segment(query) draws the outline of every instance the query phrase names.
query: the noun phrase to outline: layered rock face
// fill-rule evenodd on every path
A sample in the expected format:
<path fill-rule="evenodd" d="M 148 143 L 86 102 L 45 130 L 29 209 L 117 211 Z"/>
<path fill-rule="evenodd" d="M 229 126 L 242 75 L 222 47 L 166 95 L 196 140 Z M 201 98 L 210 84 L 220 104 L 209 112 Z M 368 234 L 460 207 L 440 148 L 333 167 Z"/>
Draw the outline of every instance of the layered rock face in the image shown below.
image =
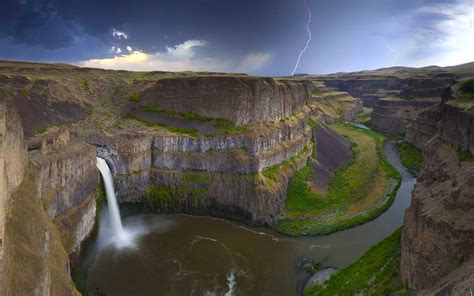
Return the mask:
<path fill-rule="evenodd" d="M 406 212 L 402 238 L 401 271 L 402 278 L 411 288 L 419 290 L 433 287 L 442 279 L 459 268 L 474 256 L 474 207 L 474 162 L 461 159 L 454 146 L 439 136 L 435 136 L 425 145 L 422 166 L 413 194 L 411 207 Z M 447 291 L 454 291 L 455 284 L 451 286 L 443 295 L 452 294 Z M 471 259 L 470 268 L 474 268 Z"/>
<path fill-rule="evenodd" d="M 5 227 L 7 220 L 7 215 L 12 195 L 23 180 L 23 176 L 28 159 L 25 140 L 23 136 L 23 129 L 21 121 L 13 105 L 12 99 L 8 95 L 0 94 L 0 292 L 3 291 L 6 271 L 4 258 L 5 254 L 8 256 L 8 250 Z"/>
<path fill-rule="evenodd" d="M 371 117 L 370 126 L 379 131 L 392 134 L 404 134 L 408 125 L 415 121 L 420 113 L 424 111 L 428 107 L 433 105 L 437 102 L 424 102 L 400 100 L 388 100 L 380 99 L 374 106 Z"/>
<path fill-rule="evenodd" d="M 350 74 L 343 77 L 338 77 L 318 78 L 318 80 L 323 81 L 328 87 L 332 87 L 341 91 L 345 91 L 354 97 L 362 99 L 364 106 L 369 107 L 373 107 L 379 98 L 388 97 L 398 94 L 406 84 L 406 79 L 402 79 L 392 76 L 385 77 L 375 76 L 366 76 L 350 75 Z"/>
<path fill-rule="evenodd" d="M 206 193 L 196 209 L 190 202 L 196 196 L 181 196 L 175 210 L 191 212 L 195 211 L 216 213 L 220 210 L 219 216 L 229 216 L 251 224 L 270 224 L 274 216 L 281 211 L 284 205 L 286 183 L 291 171 L 304 165 L 306 158 L 310 152 L 308 148 L 311 137 L 311 130 L 307 123 L 310 108 L 304 107 L 287 120 L 277 123 L 270 123 L 254 127 L 249 131 L 233 136 L 220 136 L 208 138 L 197 138 L 184 135 L 139 133 L 135 131 L 123 131 L 115 133 L 113 138 L 101 137 L 87 139 L 98 146 L 98 155 L 106 159 L 113 173 L 117 189 L 119 202 L 147 202 L 145 193 L 148 188 L 159 186 L 194 189 L 203 189 Z M 277 166 L 293 157 L 298 157 L 297 166 L 285 169 L 283 175 L 288 175 L 285 180 L 274 182 L 259 177 L 259 173 L 266 168 Z M 308 152 L 302 154 L 303 149 Z"/>
<path fill-rule="evenodd" d="M 292 114 L 308 101 L 311 91 L 311 84 L 307 81 L 299 81 L 257 77 L 214 76 L 194 77 L 161 79 L 153 82 L 147 81 L 137 83 L 134 88 L 140 96 L 140 105 L 152 105 L 164 110 L 178 112 L 192 112 L 205 116 L 217 118 L 226 118 L 238 125 L 247 124 L 257 124 L 273 120 L 277 121 Z"/>
<path fill-rule="evenodd" d="M 1 221 L 2 239 L 0 264 L 2 271 L 2 275 L 0 287 L 3 295 L 78 295 L 70 277 L 68 252 L 64 249 L 64 243 L 61 239 L 61 234 L 46 210 L 48 206 L 44 198 L 48 193 L 58 201 L 64 196 L 60 191 L 67 191 L 71 184 L 70 180 L 78 177 L 72 172 L 64 177 L 62 175 L 66 171 L 56 170 L 51 167 L 36 166 L 30 162 L 28 166 L 27 144 L 23 136 L 23 130 L 21 120 L 17 113 L 10 96 L 2 97 L 1 112 L 1 124 L 2 146 L 0 150 L 1 172 L 0 176 L 1 184 Z M 76 247 L 83 237 L 74 229 L 76 225 L 72 222 L 73 226 L 68 229 L 76 242 Z M 90 231 L 91 225 L 90 221 L 86 221 L 85 232 Z M 64 136 L 60 136 L 55 141 L 57 145 L 64 140 Z M 47 192 L 38 192 L 38 188 L 49 188 Z M 69 210 L 76 211 L 75 205 L 68 205 Z M 41 170 L 43 175 L 42 180 L 38 178 Z M 61 167 L 60 160 L 54 163 Z M 94 210 L 95 217 L 95 202 L 93 202 Z M 62 212 L 68 212 L 65 207 Z"/>
<path fill-rule="evenodd" d="M 288 181 L 294 171 L 304 166 L 312 150 L 311 129 L 308 124 L 308 115 L 317 113 L 323 116 L 331 108 L 331 118 L 349 118 L 361 108 L 361 101 L 347 96 L 322 99 L 311 98 L 312 84 L 305 80 L 260 78 L 237 75 L 198 73 L 184 74 L 153 72 L 143 79 L 142 74 L 77 68 L 71 66 L 0 62 L 0 81 L 3 87 L 0 108 L 0 130 L 2 138 L 0 156 L 1 172 L 1 228 L 7 235 L 1 237 L 5 260 L 0 265 L 5 272 L 1 288 L 6 295 L 73 295 L 77 293 L 70 277 L 70 263 L 76 259 L 83 242 L 91 233 L 96 216 L 96 192 L 100 175 L 95 165 L 97 155 L 106 159 L 112 171 L 120 203 L 137 203 L 165 212 L 184 212 L 234 218 L 253 225 L 269 225 L 284 206 Z M 245 128 L 208 135 L 191 136 L 156 126 L 151 127 L 138 120 L 120 117 L 122 113 L 151 104 L 159 109 L 181 113 L 190 111 L 203 116 L 227 119 Z M 170 200 L 153 195 L 158 187 L 173 195 Z M 128 97 L 136 93 L 139 99 L 133 102 Z"/>
<path fill-rule="evenodd" d="M 404 280 L 414 289 L 421 290 L 423 294 L 455 295 L 468 294 L 470 286 L 465 284 L 472 276 L 474 252 L 474 209 L 474 163 L 472 156 L 474 149 L 473 135 L 474 131 L 474 114 L 462 108 L 451 105 L 447 102 L 441 103 L 423 112 L 407 129 L 406 139 L 423 149 L 423 157 L 422 166 L 412 198 L 412 204 L 406 213 L 402 242 L 401 273 Z"/>
<path fill-rule="evenodd" d="M 422 112 L 411 124 L 407 126 L 405 139 L 421 149 L 436 133 L 443 140 L 465 150 L 469 150 L 473 154 L 474 140 L 473 128 L 474 126 L 474 117 L 473 113 L 458 107 L 443 102 L 428 109 Z"/>
<path fill-rule="evenodd" d="M 328 123 L 339 119 L 346 120 L 350 120 L 354 118 L 356 114 L 363 111 L 363 103 L 361 99 L 353 97 L 346 92 L 324 92 L 319 95 L 314 95 L 308 105 L 311 110 L 311 115 L 319 121 Z"/>

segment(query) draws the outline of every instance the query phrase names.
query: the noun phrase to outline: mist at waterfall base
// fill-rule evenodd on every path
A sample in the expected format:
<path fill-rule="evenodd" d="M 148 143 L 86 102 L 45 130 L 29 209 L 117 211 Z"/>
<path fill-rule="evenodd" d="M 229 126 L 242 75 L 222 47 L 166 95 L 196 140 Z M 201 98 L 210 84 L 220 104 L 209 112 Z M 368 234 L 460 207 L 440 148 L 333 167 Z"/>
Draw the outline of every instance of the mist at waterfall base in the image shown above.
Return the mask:
<path fill-rule="evenodd" d="M 99 215 L 99 231 L 96 246 L 96 251 L 99 252 L 107 247 L 113 247 L 117 249 L 127 248 L 130 249 L 138 249 L 137 238 L 155 229 L 158 225 L 153 224 L 145 225 L 142 220 L 131 221 L 123 227 L 119 207 L 116 198 L 112 175 L 107 163 L 104 159 L 97 157 L 97 166 L 102 176 L 104 184 L 107 201 L 107 207 L 102 210 Z"/>
<path fill-rule="evenodd" d="M 93 295 L 102 293 L 106 295 L 288 295 L 301 294 L 308 276 L 303 267 L 308 260 L 321 263 L 325 266 L 340 268 L 352 263 L 373 245 L 389 235 L 402 224 L 405 210 L 410 204 L 411 191 L 416 181 L 404 168 L 399 158 L 398 151 L 392 142 L 387 142 L 384 146 L 384 151 L 389 161 L 402 175 L 402 182 L 393 205 L 379 217 L 365 224 L 346 230 L 323 236 L 293 238 L 282 235 L 268 229 L 249 227 L 236 222 L 218 218 L 189 216 L 176 214 L 141 214 L 131 213 L 123 219 L 123 231 L 127 239 L 125 244 L 116 239 L 108 205 L 101 208 L 99 231 L 97 239 L 81 260 L 87 274 L 86 290 Z"/>

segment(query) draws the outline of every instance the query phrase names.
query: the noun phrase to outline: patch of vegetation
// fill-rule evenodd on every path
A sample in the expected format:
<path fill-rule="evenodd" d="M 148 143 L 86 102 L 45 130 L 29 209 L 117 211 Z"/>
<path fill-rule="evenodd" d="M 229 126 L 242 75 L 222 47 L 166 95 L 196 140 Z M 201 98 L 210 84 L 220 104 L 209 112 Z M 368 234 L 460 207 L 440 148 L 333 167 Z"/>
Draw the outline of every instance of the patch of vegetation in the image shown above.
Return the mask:
<path fill-rule="evenodd" d="M 140 94 L 138 93 L 133 93 L 129 95 L 128 100 L 132 102 L 136 103 L 140 102 L 141 98 L 140 99 Z"/>
<path fill-rule="evenodd" d="M 45 126 L 41 126 L 41 127 L 36 129 L 35 133 L 37 134 L 41 134 L 47 131 L 48 127 L 48 125 L 43 125 Z"/>
<path fill-rule="evenodd" d="M 153 105 L 149 104 L 143 106 L 143 110 L 147 111 L 148 112 L 164 114 L 170 116 L 176 116 L 178 113 L 174 111 L 169 111 L 160 109 L 157 107 Z"/>
<path fill-rule="evenodd" d="M 105 188 L 102 176 L 101 175 L 97 189 L 96 206 L 96 212 L 99 213 L 103 205 L 106 204 L 107 200 L 106 195 Z"/>
<path fill-rule="evenodd" d="M 99 226 L 99 215 L 102 208 L 107 202 L 104 184 L 102 176 L 101 175 L 97 189 L 96 202 L 96 212 L 94 224 L 91 233 L 85 240 L 82 244 L 81 253 L 78 257 L 82 257 L 86 254 L 90 252 L 90 249 L 94 247 L 93 241 L 95 242 L 98 234 Z M 81 265 L 77 266 L 73 266 L 71 269 L 71 276 L 75 286 L 78 291 L 83 295 L 87 295 L 87 272 L 85 267 Z M 83 262 L 81 259 L 79 262 Z"/>
<path fill-rule="evenodd" d="M 167 127 L 168 130 L 172 132 L 182 134 L 186 134 L 194 137 L 198 137 L 200 135 L 198 130 L 189 128 L 175 127 Z"/>
<path fill-rule="evenodd" d="M 231 121 L 227 119 L 223 118 L 214 118 L 200 115 L 192 112 L 188 112 L 178 113 L 174 111 L 169 111 L 160 109 L 153 105 L 148 104 L 143 106 L 143 110 L 148 112 L 164 114 L 170 116 L 176 116 L 185 119 L 193 121 L 206 122 L 212 122 L 217 131 L 208 135 L 208 136 L 223 135 L 229 135 L 247 131 L 247 127 L 242 126 L 238 127 Z M 188 129 L 188 132 L 183 132 L 194 136 L 193 132 L 189 133 L 191 129 Z M 180 127 L 176 129 L 181 129 Z"/>
<path fill-rule="evenodd" d="M 332 275 L 328 281 L 323 286 L 315 285 L 311 286 L 305 290 L 304 294 L 307 296 L 317 294 L 322 296 L 327 295 L 408 295 L 408 291 L 401 281 L 399 272 L 400 264 L 400 253 L 401 227 L 390 236 L 386 238 L 371 248 L 359 259 L 356 262 Z"/>
<path fill-rule="evenodd" d="M 215 118 L 214 122 L 214 126 L 218 129 L 219 133 L 224 134 L 228 134 L 228 135 L 242 132 L 247 131 L 247 128 L 243 126 L 237 126 L 231 121 L 227 119 L 221 118 Z"/>
<path fill-rule="evenodd" d="M 367 125 L 370 123 L 372 111 L 372 108 L 368 108 L 364 107 L 362 112 L 360 112 L 356 115 L 355 122 L 365 125 Z"/>
<path fill-rule="evenodd" d="M 461 87 L 460 85 L 459 90 L 461 93 L 467 94 L 466 93 L 474 94 L 474 78 L 471 78 L 461 83 Z"/>
<path fill-rule="evenodd" d="M 325 234 L 359 225 L 375 218 L 385 211 L 393 202 L 402 177 L 389 163 L 383 153 L 384 136 L 375 132 L 358 128 L 348 124 L 337 123 L 332 126 L 339 133 L 349 138 L 353 154 L 353 160 L 347 165 L 337 170 L 329 184 L 328 193 L 324 194 L 316 192 L 309 185 L 313 179 L 313 172 L 309 162 L 303 169 L 297 171 L 290 180 L 287 191 L 287 199 L 282 217 L 283 222 L 277 225 L 277 230 L 292 236 L 302 235 Z M 397 184 L 388 195 L 386 202 L 381 207 L 371 208 L 382 198 L 389 179 L 397 180 Z"/>
<path fill-rule="evenodd" d="M 9 96 L 9 92 L 7 88 L 6 87 L 2 87 L 2 93 L 4 97 Z"/>
<path fill-rule="evenodd" d="M 30 98 L 29 91 L 28 89 L 24 88 L 21 90 L 21 92 L 24 97 L 29 99 Z"/>
<path fill-rule="evenodd" d="M 85 89 L 89 92 L 91 92 L 90 86 L 88 80 L 84 78 L 81 78 L 80 81 L 81 84 L 84 88 Z"/>
<path fill-rule="evenodd" d="M 459 148 L 457 151 L 459 161 L 464 162 L 469 162 L 474 161 L 474 156 L 470 151 L 469 149 L 463 149 Z"/>
<path fill-rule="evenodd" d="M 420 169 L 422 157 L 422 151 L 418 148 L 412 144 L 406 142 L 402 142 L 400 145 L 400 156 L 402 164 L 413 174 L 416 175 L 416 174 Z"/>
<path fill-rule="evenodd" d="M 185 113 L 180 113 L 181 116 L 186 119 L 191 120 L 204 122 L 208 122 L 213 120 L 213 118 L 204 116 L 202 116 L 198 114 L 191 112 L 183 112 Z"/>
<path fill-rule="evenodd" d="M 288 159 L 282 163 L 271 167 L 266 168 L 262 171 L 262 175 L 266 177 L 266 178 L 270 180 L 275 181 L 277 180 L 277 177 L 280 171 L 288 169 L 290 166 L 295 164 L 298 159 L 299 159 L 308 152 L 309 147 L 307 146 L 306 146 L 294 156 Z"/>
<path fill-rule="evenodd" d="M 209 177 L 204 173 L 190 172 L 181 177 L 180 184 L 171 186 L 151 186 L 146 192 L 147 206 L 154 210 L 160 211 L 171 212 L 177 211 L 184 208 L 190 208 L 195 209 L 205 207 L 205 199 L 208 194 L 208 187 L 210 183 Z"/>

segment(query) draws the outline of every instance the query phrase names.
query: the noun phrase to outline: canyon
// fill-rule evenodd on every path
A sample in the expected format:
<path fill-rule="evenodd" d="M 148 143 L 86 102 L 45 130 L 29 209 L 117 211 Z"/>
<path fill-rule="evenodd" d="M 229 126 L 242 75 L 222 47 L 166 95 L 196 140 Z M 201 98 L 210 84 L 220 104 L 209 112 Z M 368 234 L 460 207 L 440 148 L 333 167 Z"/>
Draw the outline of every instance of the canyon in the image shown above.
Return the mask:
<path fill-rule="evenodd" d="M 238 221 L 250 226 L 274 227 L 285 208 L 289 183 L 294 174 L 305 167 L 314 147 L 312 120 L 325 126 L 333 122 L 354 120 L 364 107 L 373 107 L 370 128 L 403 138 L 423 150 L 423 159 L 410 206 L 406 213 L 401 239 L 401 279 L 411 289 L 421 294 L 457 295 L 468 291 L 474 272 L 474 187 L 474 117 L 471 102 L 457 96 L 460 81 L 474 76 L 473 66 L 419 69 L 392 68 L 357 73 L 269 78 L 240 74 L 194 72 L 127 72 L 75 67 L 71 65 L 0 61 L 0 115 L 1 153 L 0 188 L 1 287 L 6 295 L 79 295 L 70 275 L 78 264 L 84 247 L 97 230 L 98 212 L 105 202 L 99 198 L 103 186 L 96 165 L 96 157 L 104 158 L 112 172 L 119 204 L 161 213 L 180 213 L 215 216 Z"/>

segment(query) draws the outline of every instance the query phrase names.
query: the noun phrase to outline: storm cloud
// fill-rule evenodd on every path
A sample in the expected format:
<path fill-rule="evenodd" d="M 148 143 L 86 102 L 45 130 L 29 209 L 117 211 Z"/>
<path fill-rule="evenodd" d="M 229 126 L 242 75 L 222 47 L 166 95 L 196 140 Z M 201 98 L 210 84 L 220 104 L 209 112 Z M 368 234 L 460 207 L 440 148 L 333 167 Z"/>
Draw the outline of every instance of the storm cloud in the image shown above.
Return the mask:
<path fill-rule="evenodd" d="M 305 27 L 307 14 L 302 0 L 256 0 L 230 1 L 226 0 L 126 1 L 103 1 L 7 0 L 2 2 L 0 13 L 0 59 L 60 62 L 115 69 L 146 70 L 198 70 L 248 72 L 263 75 L 288 75 L 292 71 L 300 50 L 305 45 L 307 34 Z M 384 1 L 366 0 L 357 1 L 339 0 L 307 0 L 308 6 L 312 12 L 311 30 L 313 35 L 308 49 L 302 57 L 298 72 L 311 73 L 324 73 L 340 71 L 348 71 L 389 66 L 395 61 L 397 65 L 420 66 L 434 64 L 447 65 L 473 61 L 472 51 L 474 6 L 473 1 L 407 1 L 388 0 Z"/>

